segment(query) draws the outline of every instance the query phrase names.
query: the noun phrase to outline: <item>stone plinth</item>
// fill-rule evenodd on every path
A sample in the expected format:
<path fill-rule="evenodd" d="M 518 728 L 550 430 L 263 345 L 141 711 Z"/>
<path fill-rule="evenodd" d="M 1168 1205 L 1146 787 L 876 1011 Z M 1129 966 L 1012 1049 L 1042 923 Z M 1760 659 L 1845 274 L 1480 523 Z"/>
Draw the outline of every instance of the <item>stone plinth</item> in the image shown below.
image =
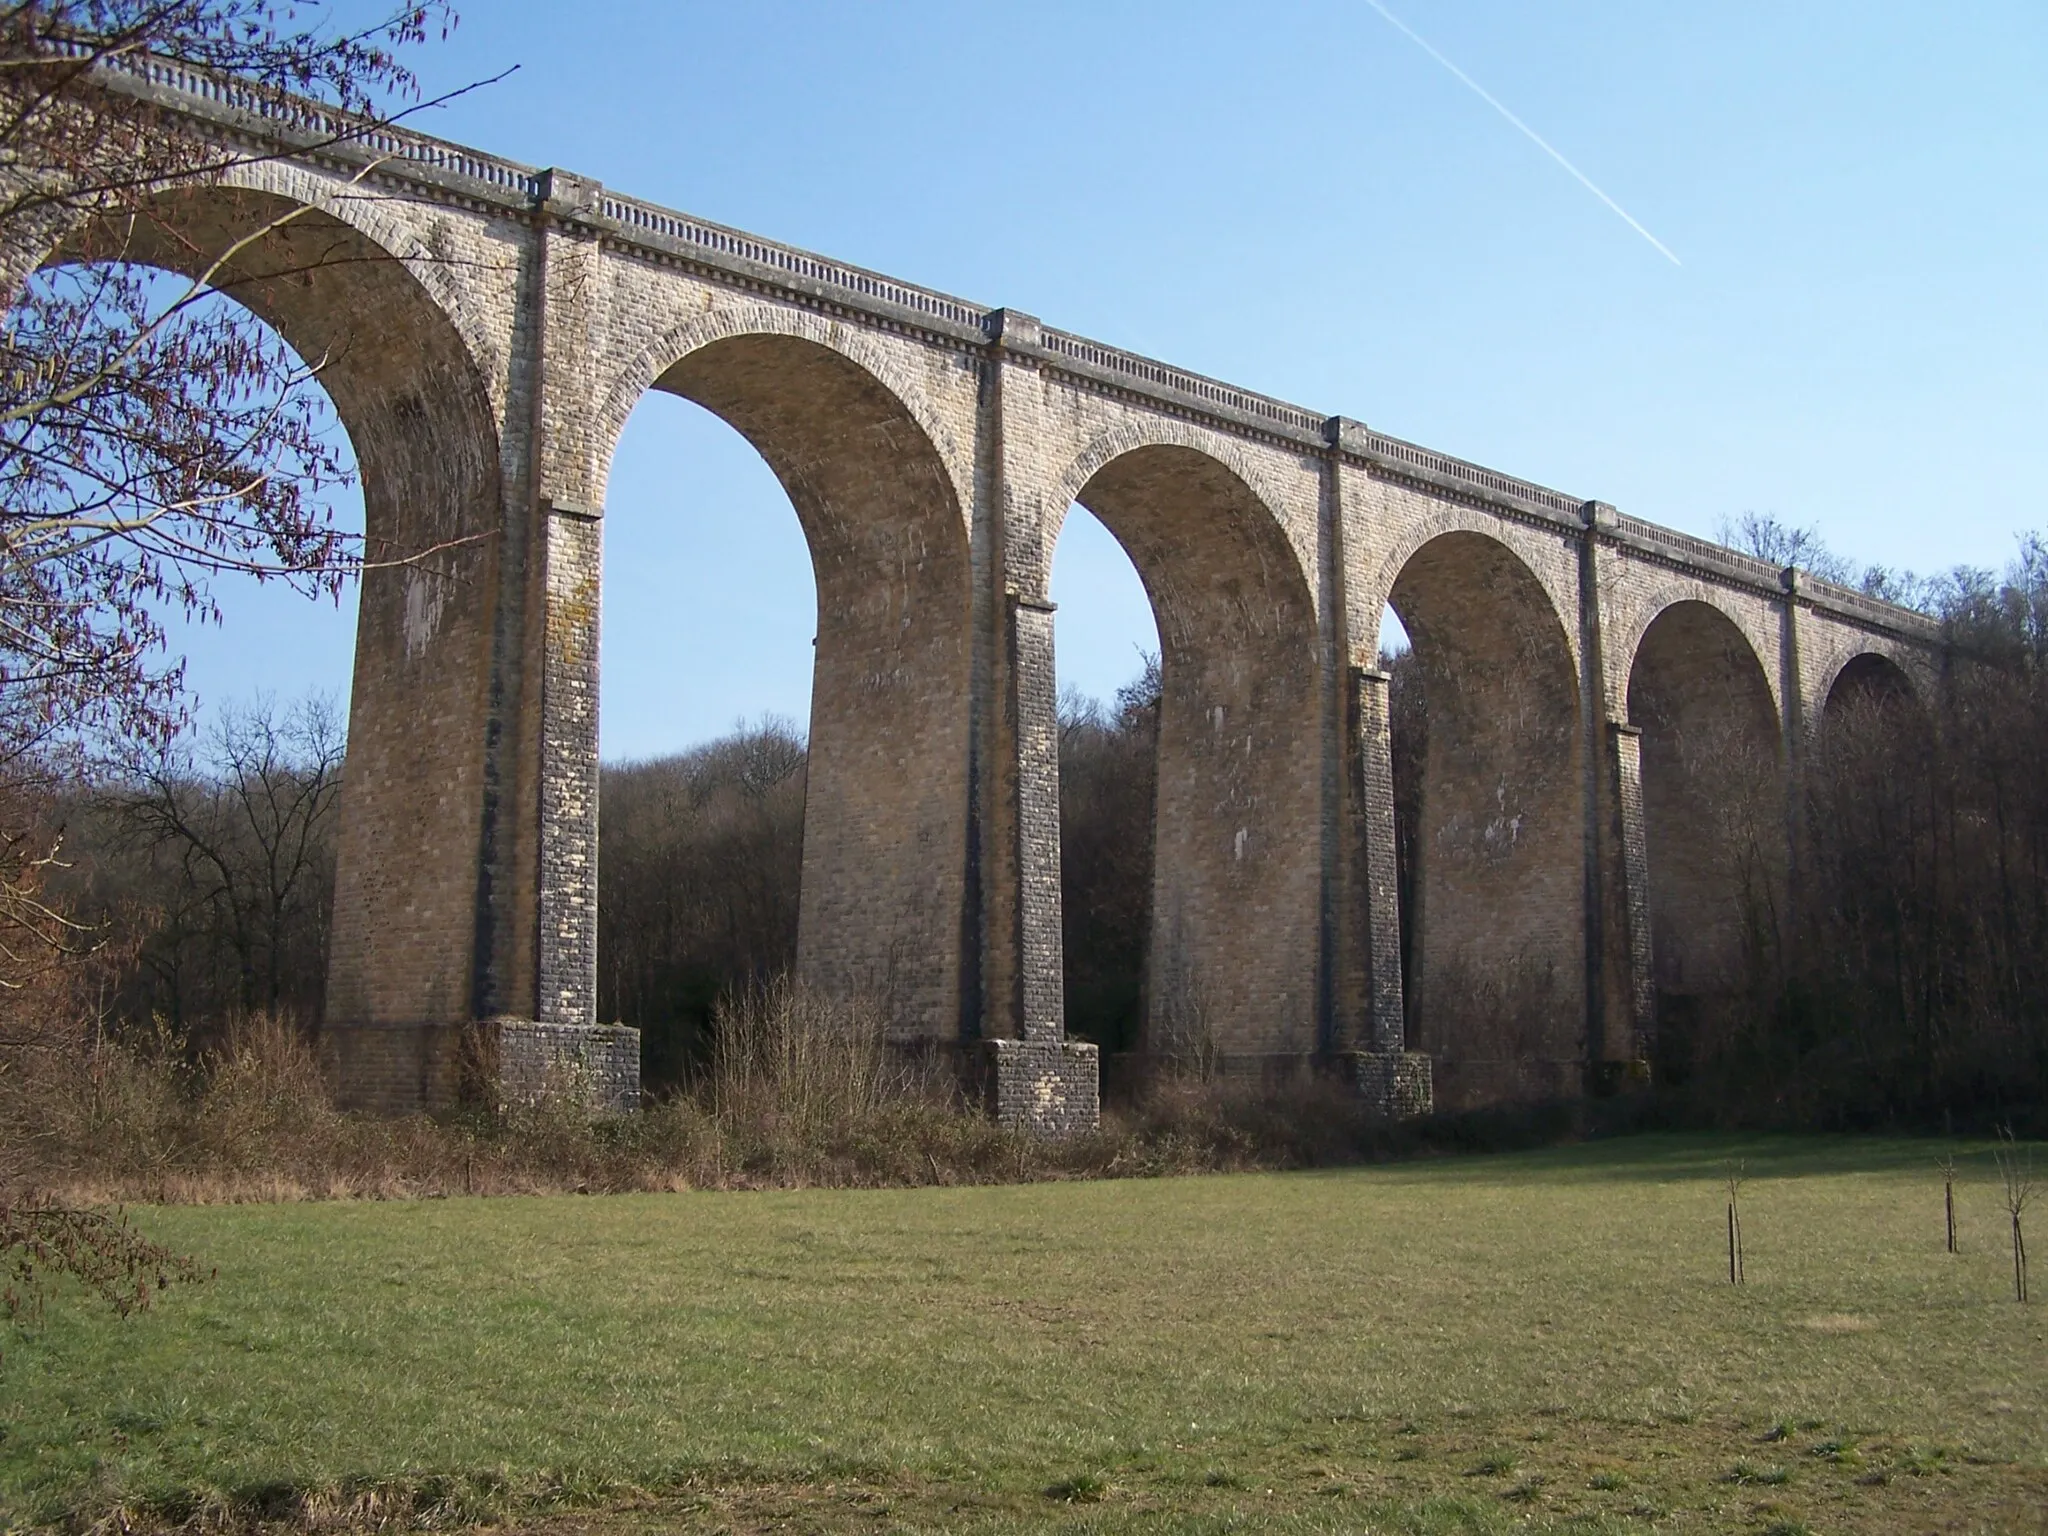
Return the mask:
<path fill-rule="evenodd" d="M 1098 1050 L 1094 1044 L 1069 1040 L 1025 1040 L 1001 1039 L 988 1042 L 992 1065 L 989 1087 L 994 1115 L 1005 1126 L 1018 1126 L 1046 1136 L 1066 1136 L 1092 1131 L 1100 1124 Z"/>
<path fill-rule="evenodd" d="M 1416 1118 L 1432 1113 L 1434 1106 L 1432 1062 L 1428 1055 L 1421 1052 L 1401 1051 L 1389 1053 L 1355 1053 L 1351 1059 L 1354 1080 L 1362 1096 L 1380 1108 L 1392 1119 Z"/>
<path fill-rule="evenodd" d="M 629 1027 L 543 1024 L 525 1020 L 499 1019 L 464 1025 L 341 1026 L 328 1029 L 321 1040 L 322 1062 L 342 1108 L 381 1114 L 418 1113 L 468 1103 L 498 1107 L 531 1104 L 556 1093 L 586 1099 L 593 1110 L 624 1112 L 638 1108 L 640 1085 L 640 1031 Z"/>
<path fill-rule="evenodd" d="M 640 1030 L 626 1026 L 545 1024 L 521 1020 L 500 1020 L 478 1027 L 494 1032 L 497 1057 L 496 1096 L 500 1105 L 529 1104 L 560 1094 L 586 1099 L 592 1109 L 625 1113 L 638 1109 L 640 1093 Z"/>

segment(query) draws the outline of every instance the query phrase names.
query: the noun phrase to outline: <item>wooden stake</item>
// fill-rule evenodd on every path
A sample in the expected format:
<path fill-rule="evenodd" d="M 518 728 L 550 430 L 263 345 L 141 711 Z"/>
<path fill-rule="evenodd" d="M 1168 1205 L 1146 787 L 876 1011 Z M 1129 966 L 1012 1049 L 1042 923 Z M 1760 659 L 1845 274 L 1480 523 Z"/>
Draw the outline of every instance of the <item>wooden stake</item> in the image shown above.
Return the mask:
<path fill-rule="evenodd" d="M 1739 1209 L 1739 1190 L 1744 1177 L 1745 1164 L 1737 1160 L 1732 1166 L 1726 1181 L 1728 1192 L 1727 1216 L 1730 1283 L 1735 1286 L 1745 1283 L 1742 1236 Z"/>

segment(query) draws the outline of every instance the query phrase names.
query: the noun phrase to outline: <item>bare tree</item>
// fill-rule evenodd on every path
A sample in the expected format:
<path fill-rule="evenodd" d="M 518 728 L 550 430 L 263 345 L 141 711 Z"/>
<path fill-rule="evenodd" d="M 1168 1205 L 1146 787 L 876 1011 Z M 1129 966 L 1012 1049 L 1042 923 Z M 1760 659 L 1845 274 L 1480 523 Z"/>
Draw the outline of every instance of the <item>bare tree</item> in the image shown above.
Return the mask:
<path fill-rule="evenodd" d="M 1943 1156 L 1936 1169 L 1943 1175 L 1946 1239 L 1946 1252 L 1953 1255 L 1959 1251 L 1955 1204 L 1954 1187 L 1957 1168 L 1954 1153 Z"/>
<path fill-rule="evenodd" d="M 1745 1284 L 1744 1251 L 1739 1202 L 1741 1186 L 1746 1181 L 1746 1164 L 1739 1159 L 1725 1165 L 1727 1245 L 1730 1284 L 1737 1285 Z"/>
<path fill-rule="evenodd" d="M 332 888 L 335 821 L 342 784 L 344 730 L 333 704 L 315 698 L 284 711 L 262 698 L 252 706 L 223 713 L 194 749 L 184 744 L 132 753 L 125 778 L 103 796 L 120 844 L 158 868 L 155 894 L 161 903 L 156 933 L 142 946 L 142 963 L 170 973 L 190 961 L 193 947 L 216 952 L 233 968 L 232 992 L 212 1001 L 246 1012 L 313 1011 L 323 977 Z M 181 1002 L 186 990 L 171 973 L 169 993 Z"/>
<path fill-rule="evenodd" d="M 2024 1304 L 2029 1300 L 2027 1262 L 2023 1231 L 2023 1217 L 2034 1190 L 2034 1171 L 2031 1148 L 2022 1147 L 2006 1127 L 1995 1152 L 2009 1216 L 2014 1272 L 2015 1299 Z"/>
<path fill-rule="evenodd" d="M 335 593 L 360 554 L 336 526 L 327 492 L 351 478 L 317 382 L 318 360 L 302 360 L 250 313 L 219 300 L 238 253 L 274 231 L 270 225 L 207 250 L 163 217 L 165 190 L 214 183 L 260 154 L 222 148 L 191 133 L 151 98 L 114 88 L 122 67 L 146 55 L 236 77 L 239 88 L 283 103 L 291 91 L 313 91 L 374 125 L 379 102 L 415 93 L 393 50 L 450 18 L 441 3 L 407 4 L 364 31 L 332 31 L 327 6 L 239 0 L 17 0 L 0 6 L 0 246 L 18 283 L 0 350 L 0 700 L 8 726 L 0 738 L 0 767 L 65 731 L 92 725 L 159 742 L 178 726 L 179 668 L 160 661 L 163 611 L 215 616 L 208 576 L 235 569 Z M 167 283 L 128 259 L 133 251 L 175 252 L 192 276 Z"/>
<path fill-rule="evenodd" d="M 363 562 L 359 542 L 337 527 L 330 493 L 353 477 L 317 381 L 320 359 L 302 359 L 247 311 L 223 299 L 237 256 L 273 225 L 205 250 L 164 218 L 163 192 L 214 184 L 263 154 L 196 136 L 160 99 L 121 84 L 146 59 L 232 77 L 242 98 L 289 113 L 292 93 L 308 93 L 338 110 L 322 116 L 347 138 L 392 120 L 388 105 L 418 95 L 398 51 L 453 23 L 443 0 L 403 3 L 366 28 L 340 28 L 324 0 L 0 0 L 0 273 L 10 308 L 0 340 L 0 776 L 12 792 L 0 830 L 0 926 L 58 946 L 73 937 L 38 898 L 40 865 L 53 855 L 34 790 L 72 770 L 87 739 L 166 745 L 184 721 L 181 663 L 165 654 L 166 616 L 217 617 L 211 577 L 236 570 L 335 595 Z M 169 252 L 185 276 L 170 280 L 134 259 Z"/>
<path fill-rule="evenodd" d="M 211 576 L 234 569 L 334 593 L 361 557 L 336 527 L 326 493 L 348 473 L 326 430 L 315 360 L 301 360 L 251 316 L 217 297 L 238 247 L 204 251 L 158 218 L 160 192 L 215 183 L 262 153 L 200 139 L 149 93 L 120 89 L 121 76 L 149 58 L 232 79 L 242 100 L 291 112 L 290 94 L 306 93 L 338 109 L 342 136 L 372 131 L 392 101 L 417 97 L 398 51 L 453 21 L 443 0 L 405 0 L 365 29 L 339 25 L 325 0 L 0 0 L 0 278 L 10 309 L 0 340 L 0 931 L 8 934 L 5 983 L 19 984 L 34 955 L 80 949 L 78 930 L 43 897 L 58 840 L 47 825 L 50 798 L 91 737 L 164 749 L 183 723 L 181 668 L 163 656 L 165 614 L 212 615 Z M 70 1273 L 118 1304 L 147 1300 L 146 1269 L 165 1256 L 118 1223 L 29 1196 L 0 1206 L 0 1259 L 13 1273 L 6 1308 L 18 1311 L 49 1272 Z M 186 280 L 167 282 L 138 270 L 131 253 L 175 250 Z"/>
<path fill-rule="evenodd" d="M 1854 564 L 1828 547 L 1817 526 L 1797 527 L 1785 523 L 1773 515 L 1748 512 L 1737 518 L 1721 518 L 1716 531 L 1720 543 L 1780 567 L 1796 567 L 1822 579 L 1845 585 L 1854 585 L 1858 576 Z"/>
<path fill-rule="evenodd" d="M 205 1278 L 192 1260 L 144 1237 L 123 1212 L 105 1213 L 81 1210 L 41 1194 L 11 1195 L 0 1189 L 0 1316 L 10 1321 L 32 1318 L 40 1311 L 50 1276 L 67 1275 L 122 1316 L 148 1308 L 156 1295 L 174 1283 Z"/>
<path fill-rule="evenodd" d="M 1879 565 L 1860 566 L 1830 549 L 1816 526 L 1794 527 L 1769 514 L 1749 512 L 1737 518 L 1721 518 L 1715 535 L 1722 544 L 1783 568 L 1792 566 L 1832 583 L 1857 589 L 1880 600 L 1928 610 L 1940 602 L 1941 582 Z"/>

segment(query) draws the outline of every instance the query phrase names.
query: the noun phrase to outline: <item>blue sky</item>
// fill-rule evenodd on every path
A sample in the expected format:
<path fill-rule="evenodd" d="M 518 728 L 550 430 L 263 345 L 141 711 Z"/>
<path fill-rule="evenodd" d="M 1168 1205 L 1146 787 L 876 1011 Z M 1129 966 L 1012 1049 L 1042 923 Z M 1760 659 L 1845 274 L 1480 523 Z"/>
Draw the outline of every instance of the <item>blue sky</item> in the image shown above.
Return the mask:
<path fill-rule="evenodd" d="M 1748 510 L 1812 524 L 1850 557 L 1923 570 L 2004 562 L 2018 530 L 2048 526 L 2048 10 L 2037 2 L 1646 5 L 1637 0 L 1387 0 L 1395 13 L 1548 141 L 1680 258 L 1673 263 L 1366 3 L 865 4 L 471 0 L 454 39 L 417 57 L 430 90 L 519 69 L 430 116 L 423 128 L 540 165 L 559 165 L 651 199 L 1154 355 L 1701 534 Z M 603 738 L 609 759 L 670 751 L 762 714 L 807 715 L 813 592 L 795 515 L 750 447 L 695 407 L 653 396 L 630 421 L 608 495 Z M 233 592 L 221 630 L 189 637 L 192 680 L 206 705 L 265 690 L 346 692 L 350 616 L 280 594 Z M 1101 530 L 1075 518 L 1055 564 L 1062 680 L 1102 696 L 1134 672 L 1151 630 L 1136 577 Z"/>

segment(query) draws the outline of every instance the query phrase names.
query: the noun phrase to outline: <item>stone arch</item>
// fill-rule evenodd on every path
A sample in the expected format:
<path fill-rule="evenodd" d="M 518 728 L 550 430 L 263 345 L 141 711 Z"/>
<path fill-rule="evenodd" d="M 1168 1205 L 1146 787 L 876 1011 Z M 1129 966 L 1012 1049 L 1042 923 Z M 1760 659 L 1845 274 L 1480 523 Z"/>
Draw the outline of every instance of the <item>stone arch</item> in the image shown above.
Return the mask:
<path fill-rule="evenodd" d="M 1776 944 L 1782 931 L 1788 850 L 1782 730 L 1768 675 L 1748 635 L 1720 605 L 1688 597 L 1660 607 L 1634 647 L 1626 684 L 1628 718 L 1639 730 L 1653 976 L 1657 993 L 1658 1050 L 1668 1076 L 1682 1077 L 1700 1031 L 1712 1029 L 1739 1000 L 1744 983 L 1765 948 Z"/>
<path fill-rule="evenodd" d="M 399 262 L 465 342 L 479 377 L 495 393 L 501 387 L 508 316 L 499 315 L 495 323 L 485 318 L 477 298 L 463 282 L 465 264 L 450 258 L 457 239 L 443 227 L 451 215 L 429 205 L 369 194 L 349 183 L 340 184 L 304 167 L 281 161 L 257 160 L 230 167 L 226 183 L 305 206 L 359 231 L 367 241 Z"/>
<path fill-rule="evenodd" d="M 972 504 L 971 462 L 945 418 L 894 357 L 863 328 L 806 311 L 767 303 L 718 308 L 672 327 L 641 350 L 619 372 L 603 402 L 593 440 L 598 458 L 592 466 L 591 483 L 601 491 L 625 423 L 642 396 L 695 352 L 727 339 L 750 336 L 782 336 L 806 341 L 839 354 L 873 378 L 924 436 L 949 477 L 957 508 Z"/>
<path fill-rule="evenodd" d="M 1622 695 L 1615 703 L 1626 713 L 1628 680 L 1647 633 L 1674 606 L 1689 602 L 1713 609 L 1725 619 L 1751 655 L 1768 689 L 1773 710 L 1782 714 L 1781 669 L 1777 662 L 1778 637 L 1758 631 L 1755 614 L 1727 591 L 1711 582 L 1680 578 L 1656 588 L 1645 601 L 1631 605 L 1624 621 L 1609 630 L 1606 648 L 1613 661 L 1612 671 Z"/>
<path fill-rule="evenodd" d="M 1047 496 L 1041 516 L 1037 568 L 1041 581 L 1049 576 L 1052 556 L 1070 506 L 1078 501 L 1087 504 L 1081 491 L 1107 464 L 1143 447 L 1182 448 L 1215 461 L 1240 482 L 1283 542 L 1304 583 L 1313 589 L 1314 583 L 1287 533 L 1279 510 L 1286 504 L 1281 491 L 1264 469 L 1230 437 L 1169 418 L 1147 417 L 1125 422 L 1098 435 L 1067 465 Z"/>
<path fill-rule="evenodd" d="M 1923 713 L 1927 703 L 1911 669 L 1888 649 L 1867 645 L 1852 644 L 1824 670 L 1817 696 L 1816 724 L 1824 731 L 1829 718 L 1859 699 L 1895 703 Z"/>
<path fill-rule="evenodd" d="M 1363 591 L 1361 609 L 1376 616 L 1388 602 L 1400 576 L 1423 547 L 1448 534 L 1471 534 L 1500 545 L 1521 565 L 1541 591 L 1567 641 L 1574 667 L 1578 658 L 1576 635 L 1577 592 L 1562 584 L 1557 574 L 1545 568 L 1546 562 L 1517 546 L 1513 525 L 1497 515 L 1449 503 L 1431 502 L 1425 515 L 1400 525 L 1398 537 L 1388 546 Z M 1378 648 L 1377 628 L 1369 624 L 1352 638 L 1354 665 L 1377 666 Z"/>
<path fill-rule="evenodd" d="M 1412 642 L 1424 703 L 1413 841 L 1409 1004 L 1411 1045 L 1435 1058 L 1439 1103 L 1446 1107 L 1577 1092 L 1586 1047 L 1583 752 L 1577 676 L 1570 639 L 1550 592 L 1522 556 L 1494 534 L 1457 527 L 1424 540 L 1407 556 L 1385 590 Z"/>
<path fill-rule="evenodd" d="M 367 199 L 337 199 L 329 183 L 293 167 L 242 167 L 221 182 L 167 188 L 148 200 L 140 218 L 76 224 L 45 263 L 119 261 L 198 278 L 233 249 L 211 284 L 279 333 L 319 374 L 355 449 L 365 504 L 367 571 L 362 582 L 348 744 L 349 788 L 342 802 L 326 1016 L 331 1026 L 461 1023 L 485 1006 L 494 927 L 477 872 L 493 861 L 486 818 L 493 647 L 504 510 L 499 434 L 490 389 L 448 289 L 407 258 L 403 224 Z"/>
<path fill-rule="evenodd" d="M 1154 816 L 1152 930 L 1146 965 L 1146 1045 L 1158 1052 L 1211 1048 L 1244 1064 L 1261 1057 L 1300 1058 L 1318 1049 L 1315 996 L 1321 871 L 1319 663 L 1313 591 L 1270 501 L 1202 435 L 1163 425 L 1129 429 L 1097 441 L 1056 484 L 1053 529 L 1074 500 L 1088 508 L 1123 546 L 1144 583 L 1160 636 L 1162 677 Z"/>
<path fill-rule="evenodd" d="M 798 934 L 798 969 L 804 980 L 833 996 L 877 999 L 900 1038 L 952 1039 L 971 1025 L 967 967 L 971 729 L 971 565 L 961 490 L 929 414 L 877 350 L 843 327 L 805 314 L 759 306 L 706 318 L 674 334 L 635 362 L 607 403 L 602 424 L 607 457 L 625 423 L 633 381 L 693 401 L 735 428 L 770 465 L 794 507 L 811 552 L 818 605 Z"/>

